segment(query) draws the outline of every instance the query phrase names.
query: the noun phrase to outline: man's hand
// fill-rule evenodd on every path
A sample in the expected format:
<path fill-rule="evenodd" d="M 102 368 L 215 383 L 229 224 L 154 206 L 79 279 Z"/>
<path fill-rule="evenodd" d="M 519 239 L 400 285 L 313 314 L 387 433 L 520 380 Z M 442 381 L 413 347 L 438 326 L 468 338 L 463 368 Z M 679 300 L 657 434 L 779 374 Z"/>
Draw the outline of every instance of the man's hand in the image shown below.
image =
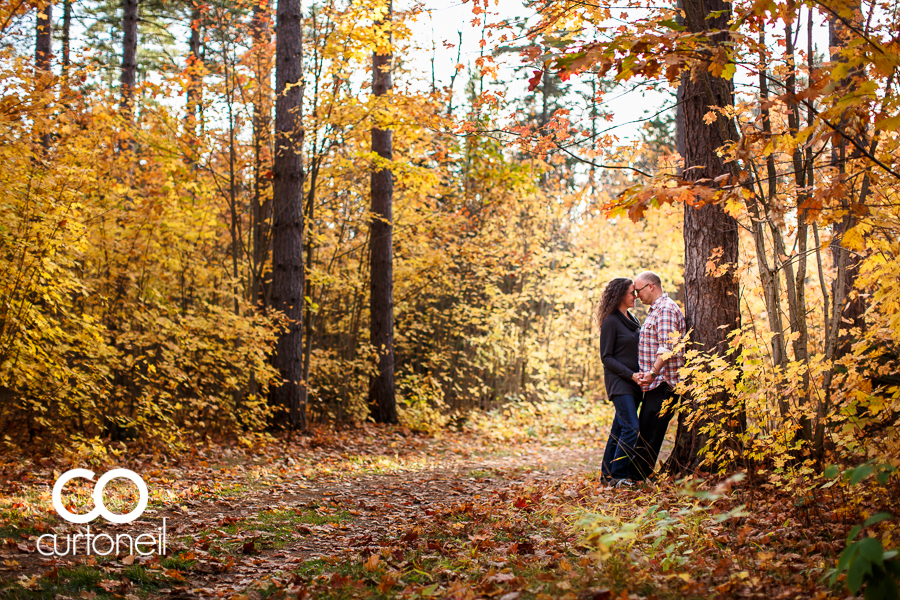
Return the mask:
<path fill-rule="evenodd" d="M 642 385 L 648 385 L 654 381 L 657 376 L 651 372 L 643 372 L 639 374 L 640 378 L 636 381 Z"/>

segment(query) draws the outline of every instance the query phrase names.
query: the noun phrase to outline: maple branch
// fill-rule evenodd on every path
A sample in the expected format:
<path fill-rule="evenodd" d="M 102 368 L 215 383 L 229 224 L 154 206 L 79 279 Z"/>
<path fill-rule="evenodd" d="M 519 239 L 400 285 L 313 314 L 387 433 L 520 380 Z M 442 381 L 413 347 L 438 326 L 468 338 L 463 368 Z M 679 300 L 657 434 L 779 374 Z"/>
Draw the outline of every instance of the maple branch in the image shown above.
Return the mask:
<path fill-rule="evenodd" d="M 10 12 L 7 18 L 0 27 L 0 32 L 3 32 L 9 24 L 12 19 L 17 16 L 18 11 L 22 6 L 25 2 L 25 0 L 20 0 L 19 4 L 14 8 Z"/>
<path fill-rule="evenodd" d="M 848 141 L 864 156 L 900 181 L 900 174 L 882 162 L 872 153 L 855 139 L 843 132 L 839 126 L 833 124 L 824 118 L 820 120 L 835 132 Z M 819 117 L 820 113 L 815 109 L 809 100 L 804 99 L 802 101 L 814 116 Z"/>
<path fill-rule="evenodd" d="M 880 45 L 868 37 L 865 32 L 854 26 L 852 22 L 843 17 L 830 7 L 825 4 L 820 0 L 813 0 L 814 2 L 843 23 L 846 27 L 857 34 L 879 52 L 884 55 L 885 51 L 880 46 Z"/>
<path fill-rule="evenodd" d="M 567 148 L 560 145 L 556 144 L 557 148 L 561 150 L 577 161 L 597 168 L 616 169 L 630 170 L 646 178 L 651 178 L 653 176 L 635 167 L 620 165 L 599 164 L 587 159 L 580 157 L 573 153 Z"/>

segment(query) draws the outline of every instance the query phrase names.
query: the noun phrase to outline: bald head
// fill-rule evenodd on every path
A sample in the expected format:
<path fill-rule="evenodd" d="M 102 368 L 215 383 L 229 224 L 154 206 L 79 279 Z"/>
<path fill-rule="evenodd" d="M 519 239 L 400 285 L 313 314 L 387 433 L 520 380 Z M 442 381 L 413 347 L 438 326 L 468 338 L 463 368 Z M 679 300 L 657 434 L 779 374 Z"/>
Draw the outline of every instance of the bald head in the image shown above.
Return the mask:
<path fill-rule="evenodd" d="M 652 283 L 662 291 L 662 286 L 660 277 L 652 271 L 644 271 L 638 275 L 635 279 L 635 283 L 639 282 L 648 283 Z"/>
<path fill-rule="evenodd" d="M 635 293 L 640 300 L 644 305 L 649 306 L 654 302 L 662 295 L 663 291 L 660 277 L 652 271 L 646 271 L 639 274 L 634 280 Z"/>

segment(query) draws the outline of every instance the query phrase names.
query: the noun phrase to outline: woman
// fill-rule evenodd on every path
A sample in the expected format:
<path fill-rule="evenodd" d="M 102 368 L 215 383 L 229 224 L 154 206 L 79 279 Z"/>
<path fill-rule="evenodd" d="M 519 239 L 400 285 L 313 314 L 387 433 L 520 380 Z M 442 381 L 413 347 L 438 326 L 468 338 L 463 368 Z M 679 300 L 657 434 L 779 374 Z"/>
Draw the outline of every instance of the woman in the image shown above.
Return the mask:
<path fill-rule="evenodd" d="M 596 320 L 600 327 L 601 360 L 604 366 L 604 377 L 607 394 L 614 406 L 616 412 L 604 454 L 601 470 L 601 477 L 618 485 L 630 485 L 637 476 L 632 465 L 636 443 L 639 435 L 638 406 L 642 395 L 637 379 L 639 374 L 638 351 L 640 332 L 640 322 L 628 310 L 634 306 L 634 284 L 630 278 L 616 278 L 609 282 L 604 291 L 597 309 Z"/>

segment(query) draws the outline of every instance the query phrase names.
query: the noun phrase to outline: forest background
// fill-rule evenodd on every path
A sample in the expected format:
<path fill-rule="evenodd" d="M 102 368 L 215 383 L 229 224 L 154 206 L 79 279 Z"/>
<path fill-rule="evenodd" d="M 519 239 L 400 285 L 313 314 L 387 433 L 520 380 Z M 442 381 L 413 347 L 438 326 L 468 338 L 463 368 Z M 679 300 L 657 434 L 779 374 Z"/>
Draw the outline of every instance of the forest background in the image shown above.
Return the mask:
<path fill-rule="evenodd" d="M 4 2 L 0 6 L 3 161 L 0 196 L 0 434 L 6 454 L 43 456 L 62 451 L 72 461 L 105 461 L 110 443 L 140 445 L 168 454 L 202 440 L 252 443 L 272 431 L 377 420 L 431 432 L 463 422 L 468 411 L 600 395 L 602 375 L 591 313 L 606 281 L 652 267 L 684 308 L 691 330 L 675 450 L 668 468 L 675 472 L 743 470 L 752 482 L 780 486 L 816 486 L 832 464 L 885 476 L 877 485 L 896 485 L 900 302 L 900 231 L 897 3 L 763 1 L 599 4 L 536 1 L 527 5 L 528 19 L 509 19 L 474 1 L 471 24 L 482 32 L 477 58 L 457 64 L 448 84 L 409 66 L 408 56 L 430 52 L 411 36 L 411 21 L 426 16 L 426 7 L 373 2 L 137 2 Z M 619 140 L 608 101 L 627 91 L 651 93 L 637 140 Z"/>

